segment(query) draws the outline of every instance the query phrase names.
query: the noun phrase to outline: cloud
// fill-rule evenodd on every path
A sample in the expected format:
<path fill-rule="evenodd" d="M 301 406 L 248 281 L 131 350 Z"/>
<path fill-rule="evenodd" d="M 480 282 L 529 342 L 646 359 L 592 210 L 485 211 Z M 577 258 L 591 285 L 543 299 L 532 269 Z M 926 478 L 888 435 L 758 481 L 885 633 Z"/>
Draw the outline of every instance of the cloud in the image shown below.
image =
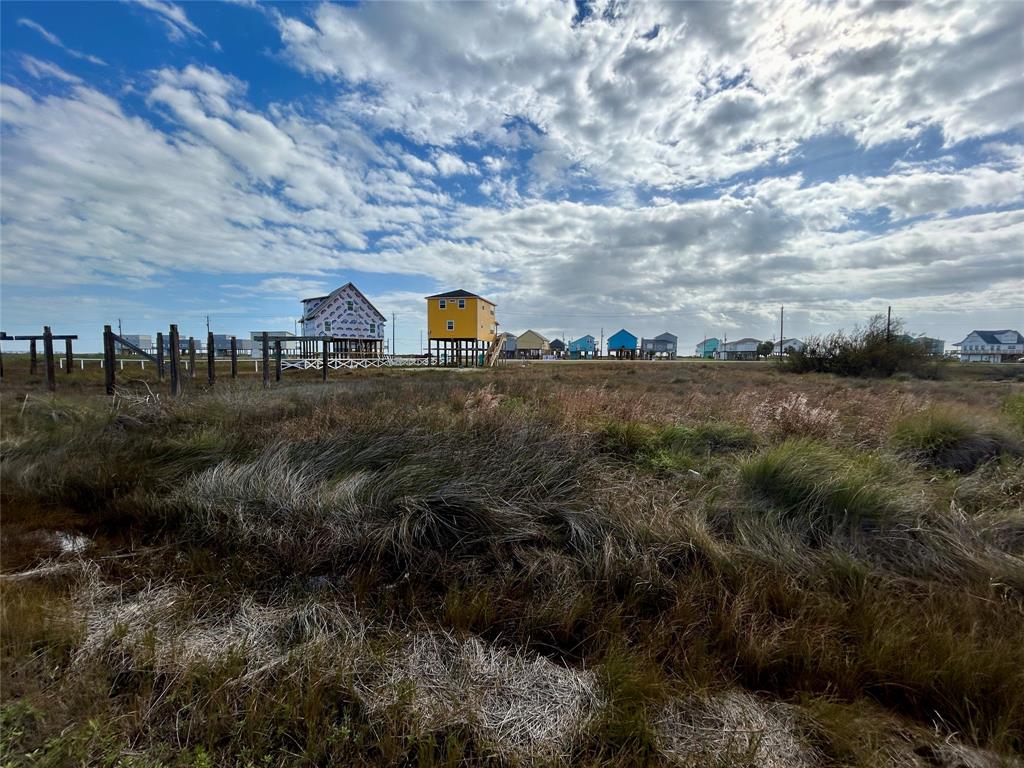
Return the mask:
<path fill-rule="evenodd" d="M 36 78 L 54 78 L 62 81 L 66 83 L 81 83 L 83 79 L 67 72 L 55 64 L 37 58 L 26 54 L 21 56 L 21 63 L 24 69 L 31 75 Z"/>
<path fill-rule="evenodd" d="M 98 65 L 106 66 L 106 62 L 96 56 L 78 51 L 65 45 L 58 36 L 54 34 L 33 20 L 26 18 L 19 18 L 17 23 L 22 26 L 32 29 L 38 33 L 48 42 L 60 48 L 73 57 L 79 59 Z"/>
<path fill-rule="evenodd" d="M 574 23 L 575 7 L 569 2 L 493 5 L 451 3 L 318 5 L 308 19 L 280 15 L 277 24 L 288 59 L 303 72 L 370 90 L 357 104 L 366 118 L 401 130 L 414 141 L 446 146 L 468 139 L 502 140 L 523 122 L 538 129 L 524 138 L 543 136 L 548 165 L 556 163 L 555 181 L 563 169 L 579 165 L 605 184 L 642 184 L 668 188 L 713 182 L 784 158 L 808 138 L 835 133 L 853 136 L 863 147 L 913 138 L 929 127 L 940 129 L 947 142 L 1009 130 L 1021 124 L 1024 90 L 1017 65 L 1024 5 L 1012 3 L 985 6 L 985 12 L 960 4 L 910 4 L 881 11 L 869 6 L 669 3 L 601 4 L 581 23 Z"/>
<path fill-rule="evenodd" d="M 433 159 L 439 173 L 445 177 L 457 175 L 479 175 L 479 171 L 472 163 L 468 163 L 459 156 L 449 152 L 440 151 L 436 152 Z"/>
<path fill-rule="evenodd" d="M 190 20 L 182 7 L 171 2 L 164 2 L 160 0 L 130 0 L 142 7 L 158 15 L 165 27 L 169 39 L 174 42 L 180 42 L 188 36 L 204 36 L 203 32 L 194 24 Z"/>

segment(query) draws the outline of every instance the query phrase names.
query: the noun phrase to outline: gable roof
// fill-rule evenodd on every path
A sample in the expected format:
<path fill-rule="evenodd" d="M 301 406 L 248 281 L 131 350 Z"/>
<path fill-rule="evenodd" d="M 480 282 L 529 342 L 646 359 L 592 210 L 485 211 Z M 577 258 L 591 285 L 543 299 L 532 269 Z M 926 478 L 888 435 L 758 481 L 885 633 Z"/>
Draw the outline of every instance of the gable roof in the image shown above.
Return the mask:
<path fill-rule="evenodd" d="M 654 336 L 655 340 L 670 341 L 675 342 L 679 339 L 677 336 L 668 332 L 665 332 L 655 337 Z"/>
<path fill-rule="evenodd" d="M 566 346 L 562 340 L 556 338 L 549 342 L 549 346 L 554 350 L 564 350 Z"/>
<path fill-rule="evenodd" d="M 545 346 L 549 346 L 549 340 L 542 335 L 532 330 L 528 330 L 520 334 L 517 338 L 518 347 L 527 349 L 534 348 L 541 348 Z M 531 347 L 531 344 L 536 345 Z"/>
<path fill-rule="evenodd" d="M 489 304 L 496 306 L 493 302 L 478 295 L 461 289 L 436 294 L 425 297 L 428 300 L 432 299 L 465 298 L 474 298 L 479 299 Z"/>
<path fill-rule="evenodd" d="M 609 349 L 613 343 L 618 345 L 625 344 L 627 336 L 631 341 L 633 348 L 635 348 L 638 337 L 625 329 L 621 329 L 608 338 Z M 620 340 L 619 342 L 615 342 L 616 338 Z"/>
<path fill-rule="evenodd" d="M 1003 330 L 973 330 L 963 341 L 953 345 L 954 346 L 962 345 L 972 335 L 978 335 L 985 343 L 995 345 L 1008 343 L 1015 344 L 1024 344 L 1024 337 L 1017 331 L 1009 329 Z M 1015 334 L 1015 339 L 1008 342 L 1001 341 L 997 336 L 1008 333 Z"/>
<path fill-rule="evenodd" d="M 303 323 L 315 315 L 326 304 L 328 300 L 342 292 L 347 288 L 351 288 L 355 293 L 376 315 L 382 322 L 386 322 L 386 318 L 352 282 L 349 282 L 332 291 L 329 295 L 322 297 L 317 297 L 301 300 L 304 302 L 322 298 L 323 300 L 309 311 L 302 319 Z"/>

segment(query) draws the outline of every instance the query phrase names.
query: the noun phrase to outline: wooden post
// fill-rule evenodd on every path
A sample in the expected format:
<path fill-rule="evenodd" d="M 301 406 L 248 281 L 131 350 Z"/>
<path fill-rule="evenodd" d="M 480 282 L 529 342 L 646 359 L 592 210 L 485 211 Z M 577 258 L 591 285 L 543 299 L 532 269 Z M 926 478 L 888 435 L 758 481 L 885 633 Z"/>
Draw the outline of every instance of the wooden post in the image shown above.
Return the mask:
<path fill-rule="evenodd" d="M 30 374 L 37 374 L 37 347 L 35 339 L 30 339 Z"/>
<path fill-rule="evenodd" d="M 70 373 L 73 365 L 73 354 L 72 339 L 69 338 L 65 340 L 66 373 Z"/>
<path fill-rule="evenodd" d="M 274 343 L 275 365 L 275 382 L 280 382 L 282 375 L 282 346 L 281 339 L 277 338 Z"/>
<path fill-rule="evenodd" d="M 54 356 L 52 332 L 50 326 L 44 326 L 43 330 L 44 352 L 45 368 L 47 388 L 51 391 L 55 391 L 55 383 Z"/>
<path fill-rule="evenodd" d="M 263 385 L 266 389 L 269 385 L 269 341 L 268 332 L 263 331 L 262 336 Z"/>
<path fill-rule="evenodd" d="M 235 336 L 232 336 L 230 340 L 231 375 L 232 380 L 237 378 L 237 341 Z"/>
<path fill-rule="evenodd" d="M 107 395 L 113 395 L 115 387 L 115 375 L 114 346 L 112 330 L 110 325 L 105 325 L 103 333 L 104 370 L 105 390 Z"/>
<path fill-rule="evenodd" d="M 157 332 L 156 337 L 156 343 L 157 373 L 158 381 L 163 381 L 165 376 L 164 341 L 162 332 Z"/>
<path fill-rule="evenodd" d="M 328 359 L 329 341 L 327 337 L 324 337 L 322 355 L 322 381 L 326 383 L 328 376 Z"/>
<path fill-rule="evenodd" d="M 195 367 L 196 349 L 194 337 L 190 336 L 188 340 L 188 362 L 189 378 L 195 379 Z"/>
<path fill-rule="evenodd" d="M 172 324 L 169 330 L 170 381 L 171 395 L 175 397 L 180 396 L 182 390 L 181 386 L 180 363 L 180 340 L 177 326 Z"/>
<path fill-rule="evenodd" d="M 213 332 L 208 332 L 207 339 L 207 356 L 208 378 L 208 384 L 212 387 L 215 382 L 215 360 L 214 337 Z"/>

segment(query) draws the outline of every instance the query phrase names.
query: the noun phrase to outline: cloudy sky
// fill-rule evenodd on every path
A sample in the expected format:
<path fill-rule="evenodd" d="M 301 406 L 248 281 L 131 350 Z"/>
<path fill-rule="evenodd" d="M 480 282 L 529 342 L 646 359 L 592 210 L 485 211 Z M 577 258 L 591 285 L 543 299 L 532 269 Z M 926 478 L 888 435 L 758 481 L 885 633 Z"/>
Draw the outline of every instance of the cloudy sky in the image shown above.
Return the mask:
<path fill-rule="evenodd" d="M 625 327 L 641 335 L 673 331 L 689 349 L 704 336 L 772 338 L 778 331 L 778 306 L 787 305 L 787 337 L 851 325 L 891 305 L 912 329 L 958 342 L 972 328 L 1024 327 L 1024 3 L 574 3 L 176 4 L 146 0 L 133 3 L 4 3 L 2 10 L 2 329 L 30 333 L 46 322 L 96 348 L 101 324 L 122 321 L 125 332 L 153 332 L 177 321 L 184 334 L 204 334 L 207 313 L 216 332 L 293 328 L 301 300 L 352 280 L 396 323 L 398 351 L 418 350 L 426 293 L 461 287 L 494 299 L 503 329 L 570 337 Z"/>

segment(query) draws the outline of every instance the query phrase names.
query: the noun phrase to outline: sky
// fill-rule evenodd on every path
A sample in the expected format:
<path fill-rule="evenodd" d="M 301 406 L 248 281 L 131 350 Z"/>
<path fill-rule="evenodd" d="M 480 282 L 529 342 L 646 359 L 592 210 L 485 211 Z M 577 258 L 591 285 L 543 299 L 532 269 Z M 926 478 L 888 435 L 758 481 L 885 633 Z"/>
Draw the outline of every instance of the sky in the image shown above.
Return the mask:
<path fill-rule="evenodd" d="M 786 338 L 850 327 L 891 306 L 910 331 L 957 342 L 971 330 L 1024 327 L 1024 2 L 671 3 L 591 2 L 411 3 L 173 3 L 143 2 L 0 3 L 0 327 L 8 333 L 79 333 L 81 349 L 98 349 L 102 325 L 121 323 L 125 333 L 153 333 L 177 322 L 183 335 L 230 334 L 294 329 L 302 300 L 352 281 L 391 319 L 398 352 L 419 352 L 427 295 L 460 287 L 494 300 L 502 330 L 571 338 L 626 328 L 639 336 L 675 332 L 685 352 L 706 336 L 777 338 L 780 306 L 786 306 Z"/>

